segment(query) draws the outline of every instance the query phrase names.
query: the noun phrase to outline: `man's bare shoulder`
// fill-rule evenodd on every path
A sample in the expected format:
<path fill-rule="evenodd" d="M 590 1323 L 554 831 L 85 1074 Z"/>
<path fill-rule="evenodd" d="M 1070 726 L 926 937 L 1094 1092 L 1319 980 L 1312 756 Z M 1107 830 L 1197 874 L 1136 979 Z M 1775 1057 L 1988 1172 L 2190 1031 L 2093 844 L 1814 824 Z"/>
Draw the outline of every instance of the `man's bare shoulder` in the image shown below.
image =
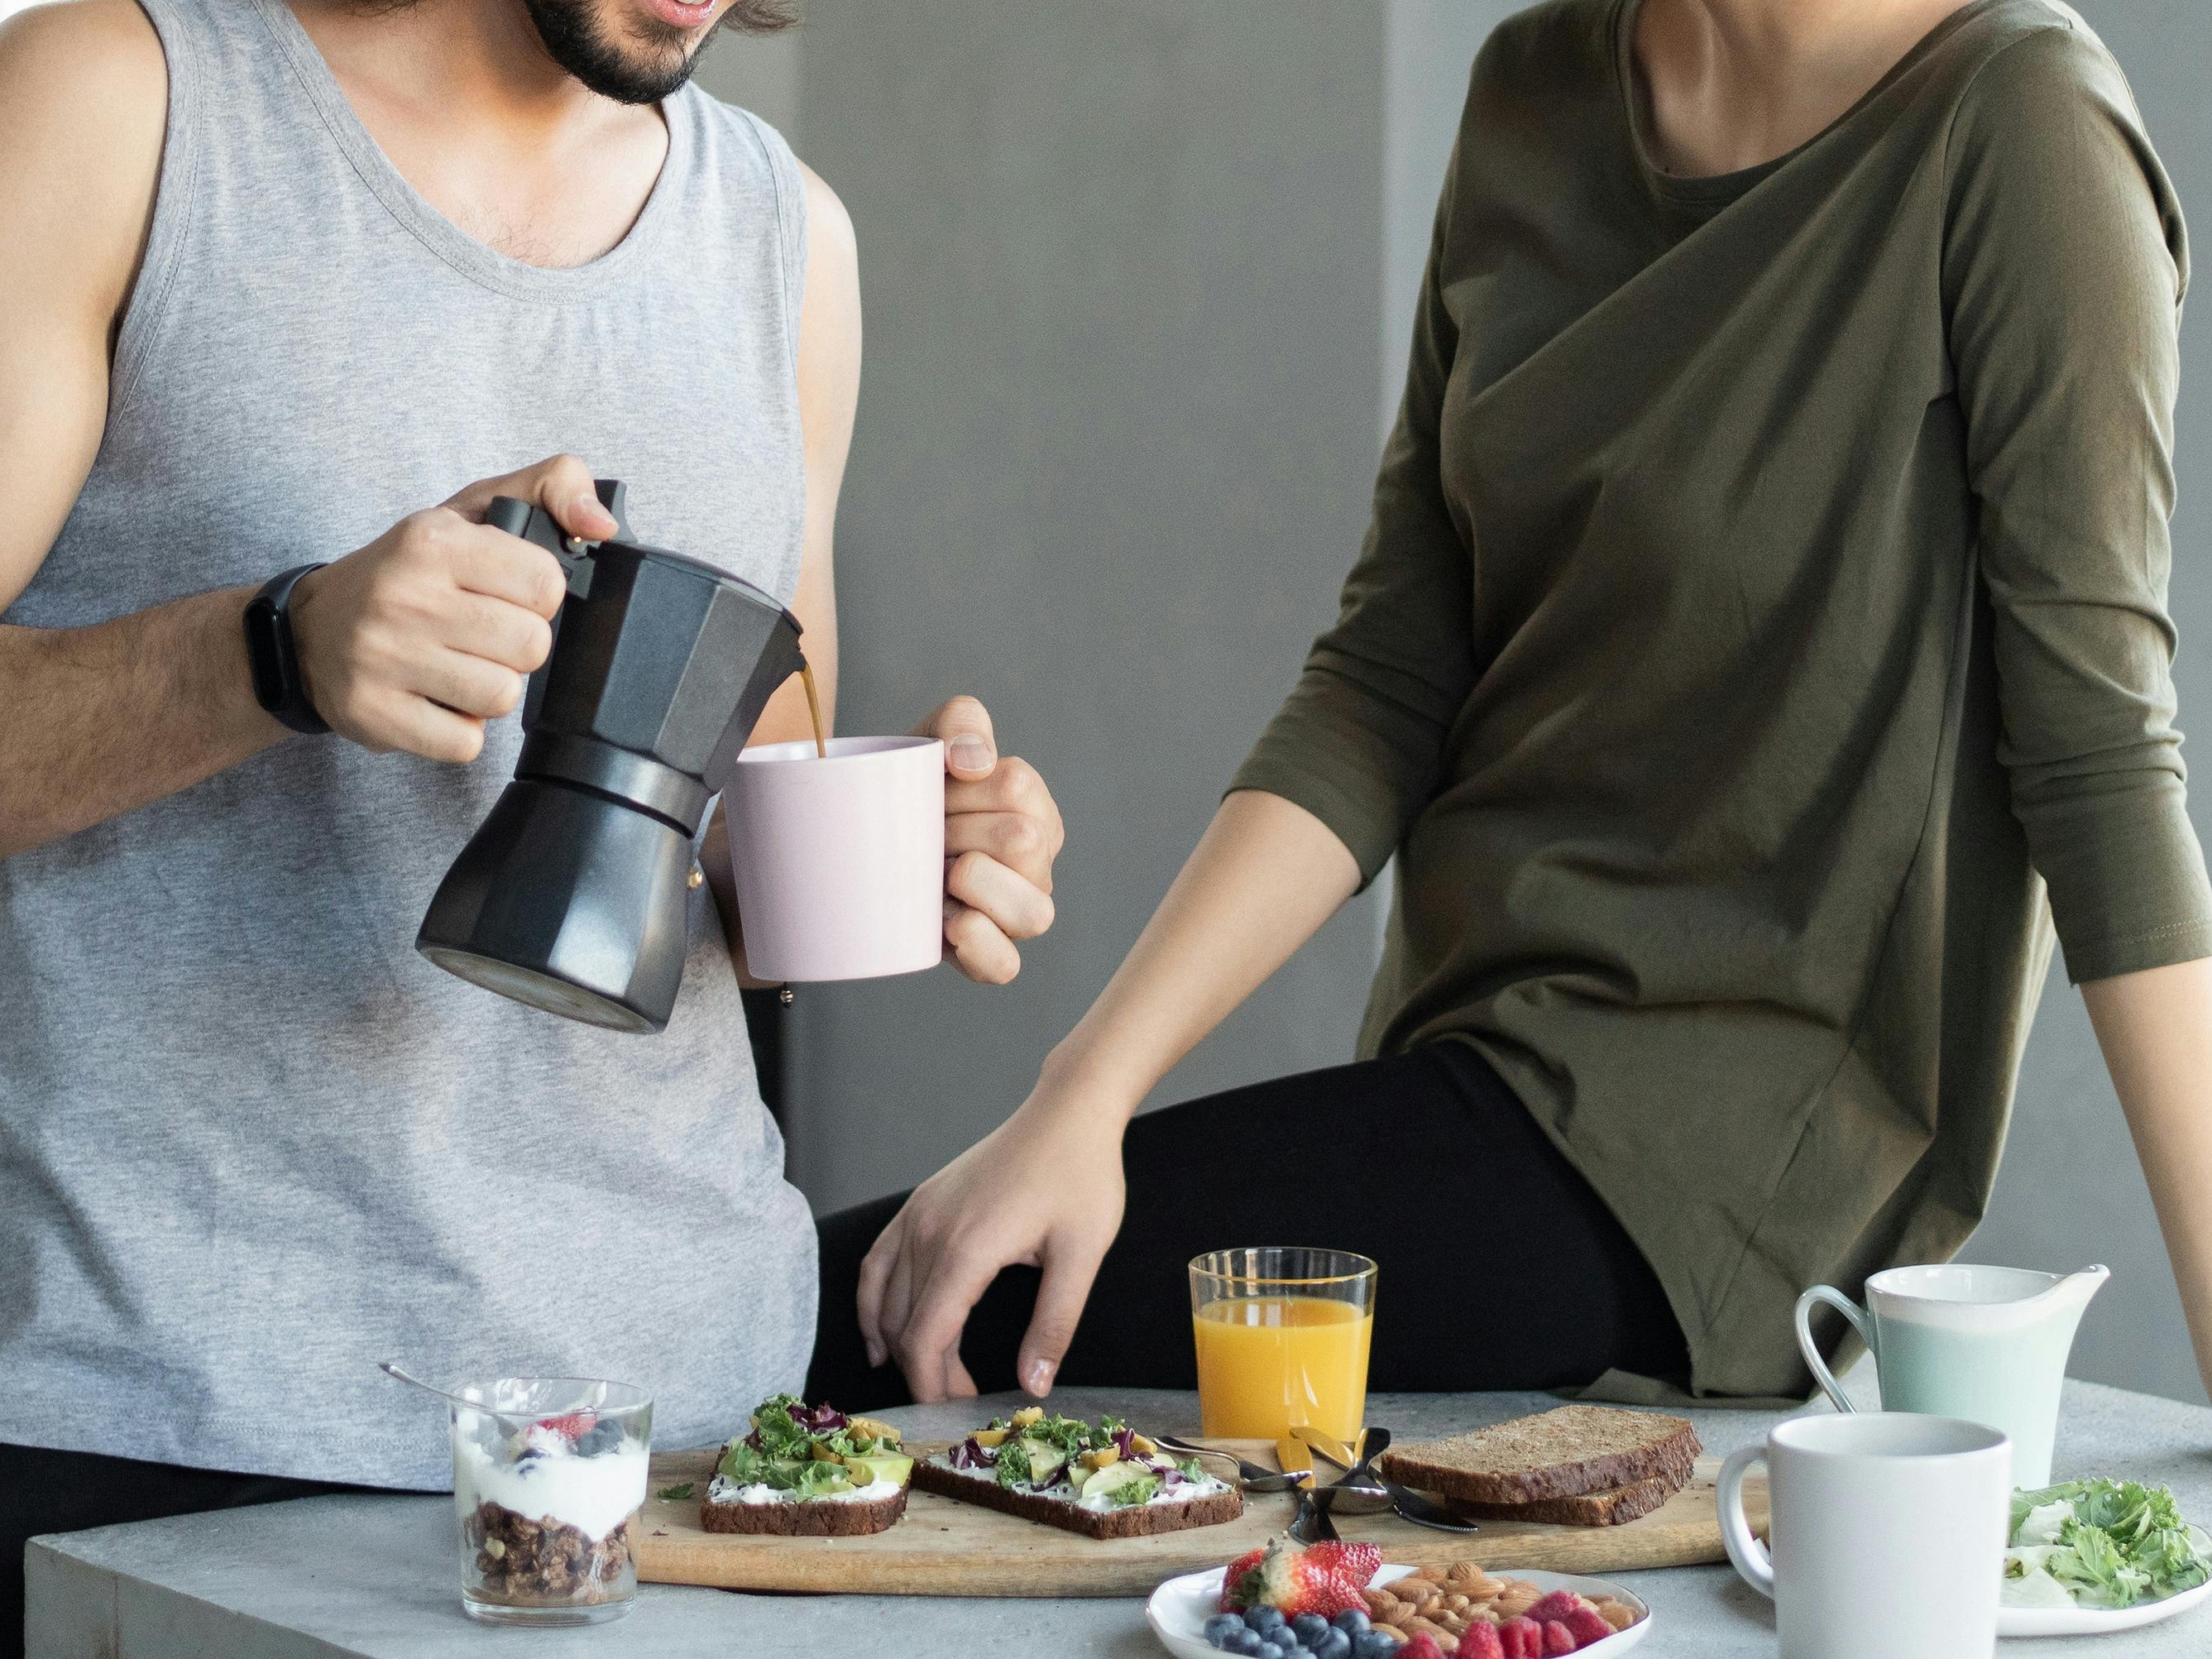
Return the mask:
<path fill-rule="evenodd" d="M 78 283 L 83 297 L 112 303 L 127 284 L 141 248 L 158 178 L 167 112 L 167 74 L 165 57 L 153 27 L 134 0 L 69 0 L 33 7 L 0 24 L 0 245 L 13 244 L 14 252 L 0 256 L 15 275 L 36 288 L 39 266 Z"/>
<path fill-rule="evenodd" d="M 852 272 L 856 285 L 857 259 L 856 234 L 849 213 L 834 189 L 804 162 L 799 163 L 807 209 L 808 250 L 810 267 L 820 264 L 841 278 Z"/>

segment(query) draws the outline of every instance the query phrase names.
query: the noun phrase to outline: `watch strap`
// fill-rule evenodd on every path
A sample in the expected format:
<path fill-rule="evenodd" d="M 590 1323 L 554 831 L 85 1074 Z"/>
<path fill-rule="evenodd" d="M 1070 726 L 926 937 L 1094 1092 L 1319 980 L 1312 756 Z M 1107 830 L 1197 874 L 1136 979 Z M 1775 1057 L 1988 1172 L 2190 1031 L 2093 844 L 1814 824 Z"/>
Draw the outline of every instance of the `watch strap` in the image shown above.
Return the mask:
<path fill-rule="evenodd" d="M 292 731 L 311 734 L 326 733 L 331 729 L 313 707 L 301 667 L 289 613 L 289 599 L 299 579 L 325 566 L 319 562 L 300 566 L 274 577 L 259 589 L 246 608 L 244 623 L 252 678 L 257 701 L 264 709 Z"/>

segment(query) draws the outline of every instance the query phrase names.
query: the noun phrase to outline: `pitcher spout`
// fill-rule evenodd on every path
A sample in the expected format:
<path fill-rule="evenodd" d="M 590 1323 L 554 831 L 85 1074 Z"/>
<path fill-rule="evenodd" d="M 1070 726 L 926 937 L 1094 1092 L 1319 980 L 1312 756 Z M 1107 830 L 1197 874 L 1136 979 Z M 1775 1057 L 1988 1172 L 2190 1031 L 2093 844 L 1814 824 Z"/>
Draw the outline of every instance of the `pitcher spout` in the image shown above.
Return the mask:
<path fill-rule="evenodd" d="M 2109 1268 L 2102 1265 L 2094 1265 L 2061 1277 L 2033 1300 L 2042 1304 L 2051 1316 L 2069 1316 L 2077 1320 L 2089 1302 L 2111 1276 Z"/>

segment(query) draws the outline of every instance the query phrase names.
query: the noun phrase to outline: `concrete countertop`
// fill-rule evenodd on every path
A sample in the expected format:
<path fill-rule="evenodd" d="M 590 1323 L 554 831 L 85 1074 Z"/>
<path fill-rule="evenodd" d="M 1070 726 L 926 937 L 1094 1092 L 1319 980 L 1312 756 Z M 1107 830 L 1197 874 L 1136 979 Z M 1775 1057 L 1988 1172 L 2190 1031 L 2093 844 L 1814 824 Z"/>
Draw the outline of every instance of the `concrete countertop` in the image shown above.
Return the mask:
<path fill-rule="evenodd" d="M 27 1550 L 28 1651 L 33 1659 L 303 1659 L 348 1656 L 414 1659 L 499 1654 L 688 1659 L 757 1654 L 919 1659 L 1032 1659 L 1077 1654 L 1146 1659 L 1160 1655 L 1136 1599 L 1050 1601 L 780 1595 L 643 1585 L 631 1616 L 605 1626 L 533 1632 L 475 1626 L 460 1613 L 452 1504 L 446 1498 L 339 1496 L 36 1539 Z M 2212 1410 L 2092 1384 L 2069 1383 L 2057 1468 L 2171 1484 L 2191 1517 L 2212 1517 Z M 1655 1623 L 1638 1659 L 1730 1659 L 1776 1652 L 1771 1607 L 1723 1565 L 1619 1574 L 1654 1609 Z M 1406 1437 L 1444 1433 L 1557 1404 L 1549 1395 L 1373 1395 L 1370 1415 Z M 2023 1659 L 2058 1659 L 2075 1651 L 2105 1659 L 2181 1659 L 2212 1655 L 2212 1612 L 2201 1610 L 2137 1632 L 2004 1647 Z M 1104 1411 L 1173 1429 L 1195 1427 L 1194 1396 L 1139 1391 L 1063 1389 L 1053 1397 L 1056 1408 L 1088 1416 Z M 918 1438 L 951 1438 L 1018 1400 L 1006 1396 L 883 1413 Z M 1719 1455 L 1763 1437 L 1772 1414 L 1706 1409 L 1691 1413 L 1709 1451 Z"/>

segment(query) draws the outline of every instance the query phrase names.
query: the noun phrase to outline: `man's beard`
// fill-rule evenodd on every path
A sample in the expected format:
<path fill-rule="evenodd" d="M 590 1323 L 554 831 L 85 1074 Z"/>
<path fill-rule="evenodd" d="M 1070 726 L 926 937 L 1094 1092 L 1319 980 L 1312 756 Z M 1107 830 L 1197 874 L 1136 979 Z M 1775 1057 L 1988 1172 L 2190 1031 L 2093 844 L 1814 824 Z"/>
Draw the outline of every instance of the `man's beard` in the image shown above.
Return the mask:
<path fill-rule="evenodd" d="M 696 53 L 687 49 L 684 34 L 656 23 L 645 24 L 657 44 L 649 46 L 611 39 L 602 26 L 596 0 L 526 0 L 526 8 L 549 54 L 561 68 L 597 94 L 628 105 L 653 104 L 673 94 L 689 80 L 694 70 Z"/>

